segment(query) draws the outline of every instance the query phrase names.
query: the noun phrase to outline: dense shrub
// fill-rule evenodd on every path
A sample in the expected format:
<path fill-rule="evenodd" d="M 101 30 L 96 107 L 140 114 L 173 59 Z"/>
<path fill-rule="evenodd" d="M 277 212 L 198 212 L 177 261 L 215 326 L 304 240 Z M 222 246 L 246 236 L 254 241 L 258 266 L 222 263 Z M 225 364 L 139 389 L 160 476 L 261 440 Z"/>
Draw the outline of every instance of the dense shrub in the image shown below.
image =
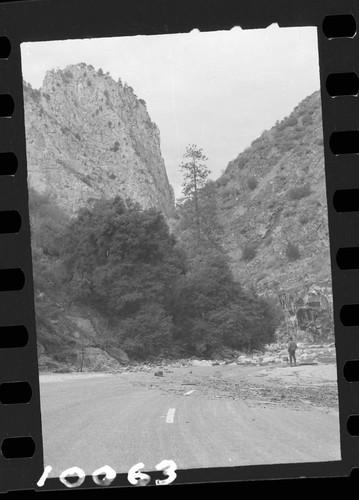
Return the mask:
<path fill-rule="evenodd" d="M 288 260 L 293 261 L 297 260 L 300 258 L 300 254 L 299 250 L 298 245 L 288 242 L 285 252 L 288 259 Z"/>
<path fill-rule="evenodd" d="M 307 224 L 309 221 L 310 220 L 308 215 L 306 214 L 301 214 L 299 217 L 299 222 L 302 224 Z"/>
<path fill-rule="evenodd" d="M 310 195 L 311 193 L 310 183 L 308 182 L 300 186 L 294 187 L 289 190 L 289 198 L 292 200 L 298 200 Z"/>
<path fill-rule="evenodd" d="M 220 178 L 216 181 L 219 186 L 225 186 L 230 182 L 232 178 L 229 173 L 223 173 Z"/>
<path fill-rule="evenodd" d="M 66 230 L 66 226 L 68 219 L 61 209 L 53 201 L 50 194 L 40 194 L 31 188 L 29 188 L 29 211 L 30 217 L 31 239 L 33 250 L 37 251 L 39 259 L 44 255 L 49 256 L 58 257 L 62 239 Z"/>
<path fill-rule="evenodd" d="M 115 141 L 113 146 L 110 149 L 111 151 L 116 152 L 119 150 L 120 146 L 120 145 L 119 141 Z"/>
<path fill-rule="evenodd" d="M 152 355 L 159 355 L 164 349 L 168 349 L 171 343 L 173 326 L 171 317 L 167 314 L 162 306 L 158 304 L 146 304 L 140 308 L 136 315 L 123 319 L 120 323 L 120 331 L 119 340 L 122 346 L 129 356 L 134 358 L 143 359 Z"/>
<path fill-rule="evenodd" d="M 311 125 L 313 123 L 313 119 L 312 115 L 308 114 L 309 115 L 304 115 L 302 119 L 302 124 L 305 126 Z"/>
<path fill-rule="evenodd" d="M 247 179 L 247 184 L 249 188 L 249 189 L 253 190 L 257 187 L 258 183 L 258 180 L 253 176 L 252 176 Z"/>
<path fill-rule="evenodd" d="M 251 243 L 247 243 L 249 244 L 245 244 L 242 250 L 242 260 L 246 261 L 250 261 L 254 259 L 256 255 L 257 250 L 256 245 L 255 245 Z"/>
<path fill-rule="evenodd" d="M 242 170 L 244 168 L 248 161 L 248 157 L 245 155 L 240 155 L 235 161 L 236 166 L 240 169 Z"/>
<path fill-rule="evenodd" d="M 74 298 L 106 315 L 119 317 L 123 319 L 135 316 L 144 304 L 155 303 L 163 306 L 169 298 L 168 287 L 181 268 L 181 261 L 176 252 L 174 238 L 170 233 L 162 215 L 153 209 L 143 210 L 137 205 L 129 201 L 125 203 L 120 197 L 110 200 L 96 201 L 92 210 L 82 209 L 71 225 L 65 237 L 62 255 L 69 279 L 69 287 Z"/>
<path fill-rule="evenodd" d="M 274 198 L 272 198 L 272 199 L 268 201 L 267 206 L 267 208 L 271 209 L 275 207 L 277 203 L 276 199 Z"/>
<path fill-rule="evenodd" d="M 106 99 L 106 105 L 108 106 L 110 104 L 109 93 L 107 90 L 107 88 L 104 92 L 104 95 Z"/>
<path fill-rule="evenodd" d="M 297 118 L 294 114 L 293 116 L 288 117 L 285 122 L 285 125 L 291 127 L 296 126 L 297 124 Z"/>
<path fill-rule="evenodd" d="M 228 198 L 222 202 L 222 208 L 228 210 L 232 208 L 236 205 L 236 201 L 235 198 Z"/>
<path fill-rule="evenodd" d="M 223 189 L 222 191 L 222 195 L 224 198 L 228 198 L 237 196 L 239 193 L 239 189 L 235 186 L 231 184 L 227 184 Z"/>
<path fill-rule="evenodd" d="M 69 70 L 65 70 L 62 75 L 63 77 L 64 82 L 66 83 L 70 83 L 73 78 L 73 75 L 71 71 Z"/>
<path fill-rule="evenodd" d="M 238 349 L 245 348 L 251 349 L 261 346 L 263 342 L 268 342 L 274 334 L 275 328 L 275 321 L 271 323 L 272 313 L 269 306 L 265 306 L 260 299 L 244 292 L 239 283 L 234 281 L 227 259 L 222 253 L 212 252 L 204 256 L 191 271 L 178 280 L 174 297 L 173 315 L 175 328 L 174 334 L 176 340 L 180 339 L 187 347 L 187 351 L 193 355 L 210 356 L 222 346 L 227 346 Z"/>

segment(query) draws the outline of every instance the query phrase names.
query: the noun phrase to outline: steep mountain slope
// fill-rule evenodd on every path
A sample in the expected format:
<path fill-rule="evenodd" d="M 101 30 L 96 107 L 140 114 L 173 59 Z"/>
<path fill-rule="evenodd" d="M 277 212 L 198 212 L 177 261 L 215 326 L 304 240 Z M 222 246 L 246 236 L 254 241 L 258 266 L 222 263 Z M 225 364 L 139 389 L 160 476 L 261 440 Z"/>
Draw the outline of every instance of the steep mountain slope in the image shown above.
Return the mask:
<path fill-rule="evenodd" d="M 50 192 L 53 199 L 71 216 L 91 198 L 111 198 L 117 194 L 137 200 L 144 208 L 157 207 L 168 217 L 174 209 L 174 194 L 168 180 L 160 148 L 159 130 L 149 117 L 144 100 L 137 98 L 132 88 L 120 81 L 115 82 L 108 74 L 82 63 L 59 70 L 47 71 L 41 88 L 37 90 L 24 82 L 25 124 L 29 183 L 37 192 Z"/>
<path fill-rule="evenodd" d="M 331 277 L 328 226 L 320 95 L 316 92 L 300 103 L 289 116 L 264 133 L 234 160 L 229 163 L 223 174 L 216 182 L 218 198 L 219 218 L 225 229 L 224 244 L 232 259 L 232 267 L 237 279 L 247 286 L 254 285 L 257 292 L 277 295 L 295 320 L 295 311 L 309 301 L 325 304 L 330 310 L 331 292 Z"/>

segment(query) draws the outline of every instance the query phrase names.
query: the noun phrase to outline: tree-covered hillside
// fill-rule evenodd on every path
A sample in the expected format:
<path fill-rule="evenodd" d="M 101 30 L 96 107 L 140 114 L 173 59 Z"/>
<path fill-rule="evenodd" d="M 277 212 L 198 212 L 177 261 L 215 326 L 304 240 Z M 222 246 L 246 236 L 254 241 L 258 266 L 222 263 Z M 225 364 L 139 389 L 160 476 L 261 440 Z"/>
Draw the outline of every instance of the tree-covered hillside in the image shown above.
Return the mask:
<path fill-rule="evenodd" d="M 98 348 L 111 355 L 118 350 L 124 351 L 132 360 L 145 360 L 160 356 L 179 357 L 201 356 L 210 357 L 218 355 L 224 349 L 256 349 L 273 339 L 278 317 L 272 303 L 245 291 L 234 279 L 226 255 L 217 248 L 206 245 L 195 256 L 171 233 L 162 214 L 154 209 L 145 209 L 128 199 L 97 200 L 90 208 L 81 209 L 75 218 L 69 219 L 51 202 L 50 198 L 30 190 L 30 207 L 35 281 L 38 340 L 44 355 L 74 368 L 80 368 L 85 347 Z M 91 335 L 78 325 L 81 318 L 90 324 Z"/>

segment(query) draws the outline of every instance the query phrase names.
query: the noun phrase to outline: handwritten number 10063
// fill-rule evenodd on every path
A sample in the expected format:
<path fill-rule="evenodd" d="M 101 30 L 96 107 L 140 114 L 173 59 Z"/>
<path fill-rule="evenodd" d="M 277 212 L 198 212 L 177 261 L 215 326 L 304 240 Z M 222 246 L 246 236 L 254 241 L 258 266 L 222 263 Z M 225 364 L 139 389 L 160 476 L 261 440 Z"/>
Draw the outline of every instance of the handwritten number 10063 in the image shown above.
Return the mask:
<path fill-rule="evenodd" d="M 63 484 L 70 488 L 78 487 L 85 481 L 85 473 L 80 467 L 73 467 L 61 472 L 59 479 Z M 155 485 L 167 485 L 173 482 L 177 476 L 176 472 L 177 466 L 173 460 L 163 460 L 158 464 L 156 466 L 156 470 L 162 471 L 166 478 L 161 480 L 159 479 L 155 481 Z M 127 478 L 130 483 L 137 486 L 145 486 L 150 482 L 151 478 L 149 475 L 140 471 L 146 466 L 141 462 L 131 467 L 127 475 Z M 93 472 L 92 476 L 93 480 L 97 485 L 104 486 L 110 485 L 116 477 L 116 472 L 109 466 L 106 465 Z M 42 487 L 45 483 L 46 480 L 52 469 L 52 466 L 46 466 L 43 474 L 37 483 L 37 486 Z M 77 481 L 73 482 L 68 481 L 67 477 L 77 477 Z"/>

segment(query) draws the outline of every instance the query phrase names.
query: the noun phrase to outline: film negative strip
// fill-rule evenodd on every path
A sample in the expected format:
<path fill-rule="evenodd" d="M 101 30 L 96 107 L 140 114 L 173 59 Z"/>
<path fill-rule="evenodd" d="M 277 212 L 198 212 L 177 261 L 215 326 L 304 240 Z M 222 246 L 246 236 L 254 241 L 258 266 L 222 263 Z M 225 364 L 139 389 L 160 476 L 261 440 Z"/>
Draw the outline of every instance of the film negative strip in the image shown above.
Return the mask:
<path fill-rule="evenodd" d="M 358 421 L 359 231 L 358 35 L 359 5 L 351 0 L 327 1 L 160 1 L 32 0 L 0 4 L 0 442 L 0 490 L 55 490 L 192 484 L 274 479 L 349 477 L 358 468 Z M 233 140 L 239 156 L 213 178 L 226 241 L 240 278 L 256 273 L 255 290 L 236 285 L 222 258 L 197 262 L 195 240 L 207 234 L 209 217 L 212 237 L 215 229 L 213 206 L 208 202 L 198 214 L 206 178 L 206 154 L 194 145 L 187 147 L 182 167 L 187 174 L 184 191 L 187 198 L 173 216 L 174 200 L 160 151 L 159 132 L 136 88 L 122 82 L 137 64 L 137 81 L 154 79 L 147 91 L 150 99 L 170 87 L 173 96 L 154 112 L 160 121 L 166 107 L 172 106 L 175 119 L 167 123 L 178 143 L 168 145 L 168 173 L 175 170 L 176 150 L 181 143 L 180 111 L 189 109 L 184 130 L 197 130 L 209 148 L 214 139 L 205 126 L 227 113 L 234 135 L 224 139 L 212 170 L 225 167 L 220 159 Z M 269 102 L 280 84 L 275 48 L 269 67 L 256 57 L 273 43 L 269 26 L 277 26 L 277 32 L 295 30 L 286 52 L 280 52 L 286 72 L 306 67 L 312 53 L 318 54 L 320 92 L 302 101 L 288 118 L 279 114 L 294 107 L 289 87 L 282 87 L 282 106 L 271 126 L 274 114 L 256 106 L 256 84 Z M 296 304 L 291 292 L 280 294 L 272 276 L 284 276 L 283 267 L 271 260 L 260 279 L 258 271 L 267 251 L 279 256 L 277 241 L 293 231 L 295 215 L 296 230 L 317 260 L 307 255 L 291 278 L 317 272 L 305 294 Z M 45 46 L 48 41 L 131 40 L 112 54 L 120 79 L 91 65 L 91 52 L 97 50 L 107 65 L 109 45 L 87 47 L 88 60 L 81 59 L 67 67 L 65 54 L 85 53 L 74 45 Z M 201 122 L 198 118 L 188 74 L 196 69 L 201 92 L 208 97 Z M 219 81 L 233 100 L 233 109 L 243 112 L 243 125 L 223 106 L 217 94 L 204 93 Z M 263 279 L 269 292 L 276 290 L 282 308 L 280 321 L 258 290 Z M 299 362 L 289 348 L 289 361 L 283 358 L 288 331 L 296 333 L 297 355 L 309 346 L 313 351 Z M 216 38 L 232 33 L 255 34 L 226 59 L 215 51 L 224 45 L 229 54 L 237 39 Z M 246 71 L 253 65 L 257 81 L 227 74 L 248 51 Z M 154 300 L 165 285 L 154 278 L 169 269 L 166 281 L 181 268 L 175 291 Z M 183 244 L 187 268 L 173 250 L 167 220 Z M 249 102 L 259 126 L 252 127 L 245 101 L 234 99 L 252 87 L 255 97 Z M 282 255 L 299 266 L 300 248 L 288 240 Z M 117 227 L 117 239 L 112 240 L 110 228 L 100 243 L 87 230 Z M 297 84 L 297 97 L 311 89 L 309 72 Z M 312 28 L 317 45 L 308 51 L 302 29 Z M 315 281 L 324 277 L 331 282 L 332 303 Z M 329 236 L 325 240 L 318 224 L 308 233 L 311 219 L 329 226 Z M 160 37 L 169 50 L 154 44 L 141 60 L 139 52 Z M 44 84 L 31 84 L 25 78 L 38 77 L 45 68 L 48 72 Z M 259 224 L 255 209 L 271 214 L 270 223 Z M 322 266 L 322 246 L 330 256 L 329 275 Z M 249 141 L 260 137 L 262 142 L 238 147 L 240 133 Z M 307 170 L 300 171 L 296 155 L 298 144 Z M 193 165 L 197 166 L 200 190 L 193 186 Z M 37 52 L 37 67 L 31 45 L 41 43 L 45 50 Z M 225 289 L 232 300 L 217 308 Z M 67 252 L 63 267 L 59 248 L 63 241 Z M 146 209 L 120 200 L 131 196 Z M 194 67 L 185 63 L 198 48 Z M 253 245 L 244 245 L 247 225 Z M 153 220 L 153 207 L 166 215 Z M 268 170 L 256 170 L 258 162 L 268 163 Z M 169 79 L 155 78 L 160 67 Z M 325 171 L 319 173 L 322 147 Z M 214 284 L 216 272 L 226 281 Z M 278 51 L 286 43 L 278 34 Z M 193 34 L 189 44 L 179 36 Z M 142 47 L 130 43 L 145 37 Z M 215 301 L 207 291 L 215 285 Z M 197 297 L 206 297 L 207 311 Z M 171 257 L 157 262 L 160 252 Z M 323 140 L 311 138 L 322 130 Z M 254 310 L 260 326 L 253 326 Z M 236 215 L 238 235 L 232 229 Z M 200 45 L 204 34 L 213 36 Z M 118 253 L 111 261 L 114 244 Z M 243 244 L 240 259 L 236 248 Z M 237 305 L 246 303 L 246 313 Z M 113 103 L 121 98 L 121 109 Z"/>

